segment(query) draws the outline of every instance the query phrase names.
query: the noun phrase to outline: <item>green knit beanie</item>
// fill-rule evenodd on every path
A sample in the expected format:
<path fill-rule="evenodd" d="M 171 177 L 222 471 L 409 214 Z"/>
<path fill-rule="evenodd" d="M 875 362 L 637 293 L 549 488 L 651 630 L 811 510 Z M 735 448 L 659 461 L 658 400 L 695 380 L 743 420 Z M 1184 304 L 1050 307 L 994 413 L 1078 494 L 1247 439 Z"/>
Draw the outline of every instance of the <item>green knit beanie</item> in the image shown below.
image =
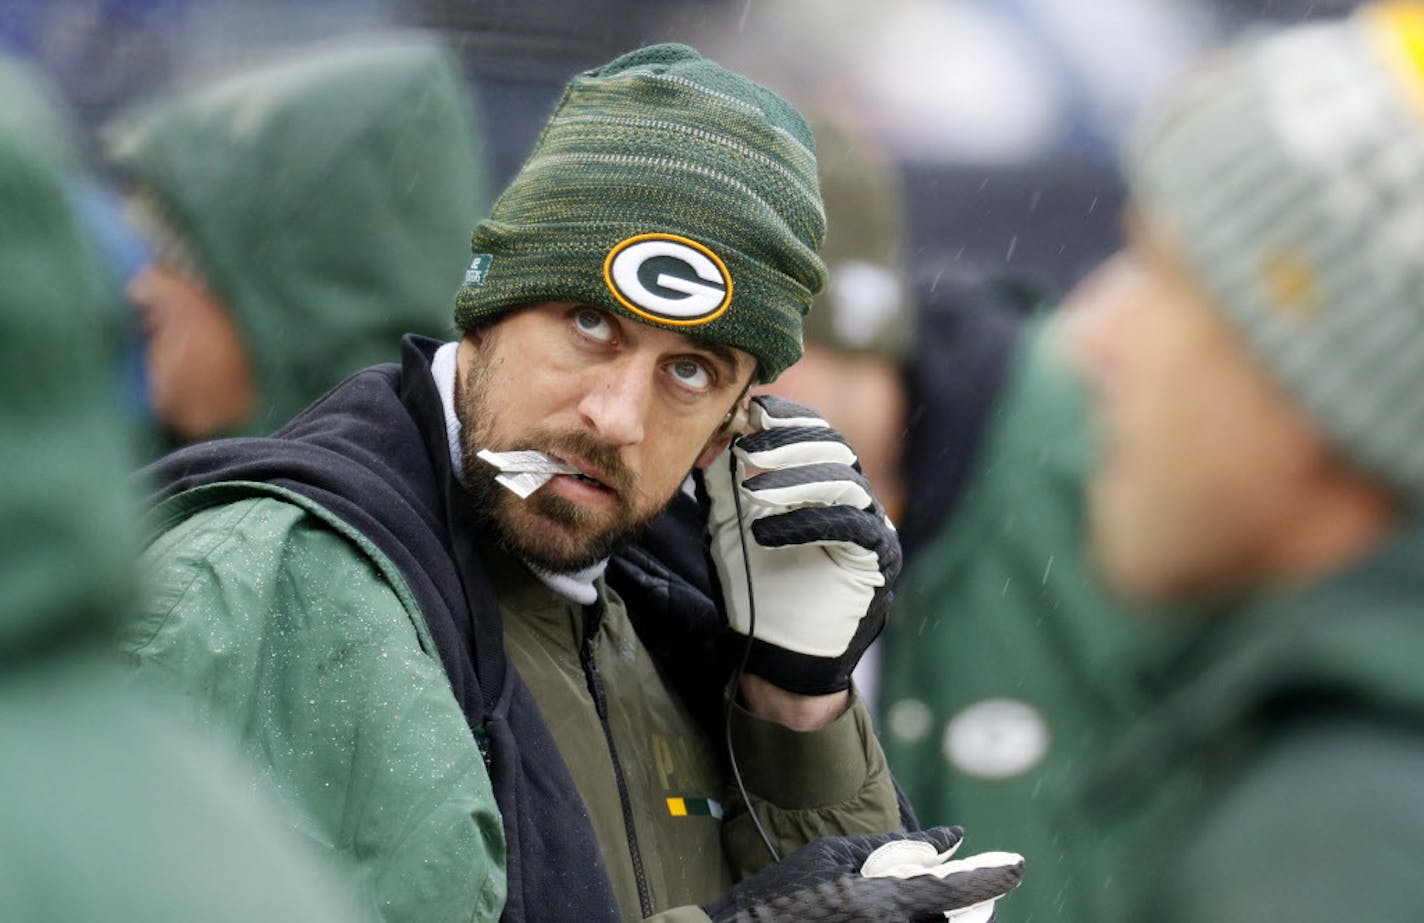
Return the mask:
<path fill-rule="evenodd" d="M 1346 20 L 1296 27 L 1231 50 L 1197 73 L 1168 107 L 1144 124 L 1129 155 L 1128 174 L 1133 201 L 1174 236 L 1188 264 L 1264 366 L 1309 413 L 1340 453 L 1418 503 L 1424 499 L 1424 163 L 1424 3 L 1374 4 Z"/>
<path fill-rule="evenodd" d="M 455 322 L 465 330 L 516 308 L 549 300 L 590 303 L 639 321 L 742 350 L 758 359 L 762 381 L 772 381 L 802 354 L 802 320 L 827 274 L 817 252 L 826 233 L 811 132 L 795 108 L 772 92 L 709 61 L 687 46 L 666 43 L 637 50 L 573 79 L 523 167 L 472 235 L 473 262 L 456 297 Z"/>

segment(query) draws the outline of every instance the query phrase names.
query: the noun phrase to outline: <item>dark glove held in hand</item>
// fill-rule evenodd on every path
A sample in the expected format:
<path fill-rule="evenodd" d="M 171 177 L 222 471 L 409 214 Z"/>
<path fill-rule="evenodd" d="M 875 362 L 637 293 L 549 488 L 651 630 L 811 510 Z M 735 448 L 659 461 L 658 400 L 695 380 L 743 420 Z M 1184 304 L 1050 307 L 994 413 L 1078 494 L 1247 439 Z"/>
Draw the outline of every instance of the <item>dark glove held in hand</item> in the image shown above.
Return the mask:
<path fill-rule="evenodd" d="M 891 840 L 916 839 L 930 842 L 938 853 L 951 849 L 963 836 L 959 827 L 939 827 L 916 833 L 864 835 L 826 838 L 812 843 L 733 887 L 728 893 L 704 909 L 714 923 L 858 923 L 862 921 L 944 921 L 945 913 L 998 899 L 1022 882 L 1023 861 L 952 873 L 942 878 L 929 874 L 911 878 L 865 878 L 859 871 L 870 853 Z"/>

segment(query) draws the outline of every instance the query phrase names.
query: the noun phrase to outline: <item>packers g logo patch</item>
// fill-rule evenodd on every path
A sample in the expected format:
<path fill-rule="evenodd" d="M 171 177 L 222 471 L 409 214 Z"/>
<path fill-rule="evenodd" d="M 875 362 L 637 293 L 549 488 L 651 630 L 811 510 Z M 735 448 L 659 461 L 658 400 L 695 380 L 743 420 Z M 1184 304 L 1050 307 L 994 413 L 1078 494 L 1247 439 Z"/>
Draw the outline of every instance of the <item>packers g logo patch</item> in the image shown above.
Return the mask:
<path fill-rule="evenodd" d="M 604 264 L 604 279 L 609 289 L 620 304 L 637 315 L 660 324 L 679 326 L 699 325 L 712 321 L 726 311 L 732 298 L 733 286 L 731 276 L 722 260 L 704 245 L 680 236 L 659 233 L 638 235 L 620 242 L 609 253 Z"/>

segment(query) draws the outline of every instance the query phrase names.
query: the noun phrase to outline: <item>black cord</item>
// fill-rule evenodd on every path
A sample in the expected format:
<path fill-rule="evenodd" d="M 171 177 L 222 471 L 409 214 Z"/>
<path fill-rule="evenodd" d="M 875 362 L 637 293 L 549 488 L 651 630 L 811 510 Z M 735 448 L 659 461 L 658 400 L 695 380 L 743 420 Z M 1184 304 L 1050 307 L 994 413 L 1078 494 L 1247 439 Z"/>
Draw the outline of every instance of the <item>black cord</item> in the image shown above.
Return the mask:
<path fill-rule="evenodd" d="M 762 824 L 744 784 L 737 762 L 732 739 L 731 723 L 740 681 L 748 662 L 754 637 L 755 621 L 755 606 L 752 581 L 750 557 L 744 528 L 735 454 L 729 450 L 728 454 L 731 479 L 731 489 L 734 501 L 747 585 L 748 624 L 746 645 L 732 679 L 724 716 L 725 741 L 732 773 L 740 796 L 766 849 L 775 863 L 782 859 Z"/>

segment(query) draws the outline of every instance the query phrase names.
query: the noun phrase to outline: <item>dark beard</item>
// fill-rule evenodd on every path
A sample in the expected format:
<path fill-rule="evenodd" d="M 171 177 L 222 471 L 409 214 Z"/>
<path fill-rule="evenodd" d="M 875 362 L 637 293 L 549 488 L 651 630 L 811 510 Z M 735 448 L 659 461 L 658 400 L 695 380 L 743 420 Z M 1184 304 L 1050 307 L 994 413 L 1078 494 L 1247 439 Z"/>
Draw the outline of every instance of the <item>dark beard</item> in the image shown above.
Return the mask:
<path fill-rule="evenodd" d="M 634 514 L 620 490 L 612 518 L 596 516 L 566 498 L 540 489 L 523 500 L 496 481 L 497 469 L 475 456 L 481 447 L 468 427 L 461 435 L 469 511 L 503 550 L 545 571 L 570 572 L 585 569 L 605 559 L 639 535 L 666 507 L 667 503 L 642 515 Z M 517 448 L 557 449 L 551 441 L 537 438 Z M 558 441 L 567 449 L 567 438 Z"/>
<path fill-rule="evenodd" d="M 475 357 L 458 404 L 462 424 L 461 447 L 469 512 L 504 551 L 542 570 L 561 573 L 582 570 L 600 562 L 635 538 L 671 503 L 673 497 L 640 514 L 633 509 L 630 498 L 637 496 L 636 486 L 616 450 L 586 432 L 557 433 L 534 429 L 516 446 L 489 446 L 485 432 L 481 431 L 484 357 Z M 542 452 L 581 458 L 601 471 L 615 495 L 616 504 L 611 513 L 596 514 L 559 495 L 541 488 L 523 500 L 496 481 L 498 469 L 476 456 L 483 447 L 498 451 L 533 449 Z"/>

